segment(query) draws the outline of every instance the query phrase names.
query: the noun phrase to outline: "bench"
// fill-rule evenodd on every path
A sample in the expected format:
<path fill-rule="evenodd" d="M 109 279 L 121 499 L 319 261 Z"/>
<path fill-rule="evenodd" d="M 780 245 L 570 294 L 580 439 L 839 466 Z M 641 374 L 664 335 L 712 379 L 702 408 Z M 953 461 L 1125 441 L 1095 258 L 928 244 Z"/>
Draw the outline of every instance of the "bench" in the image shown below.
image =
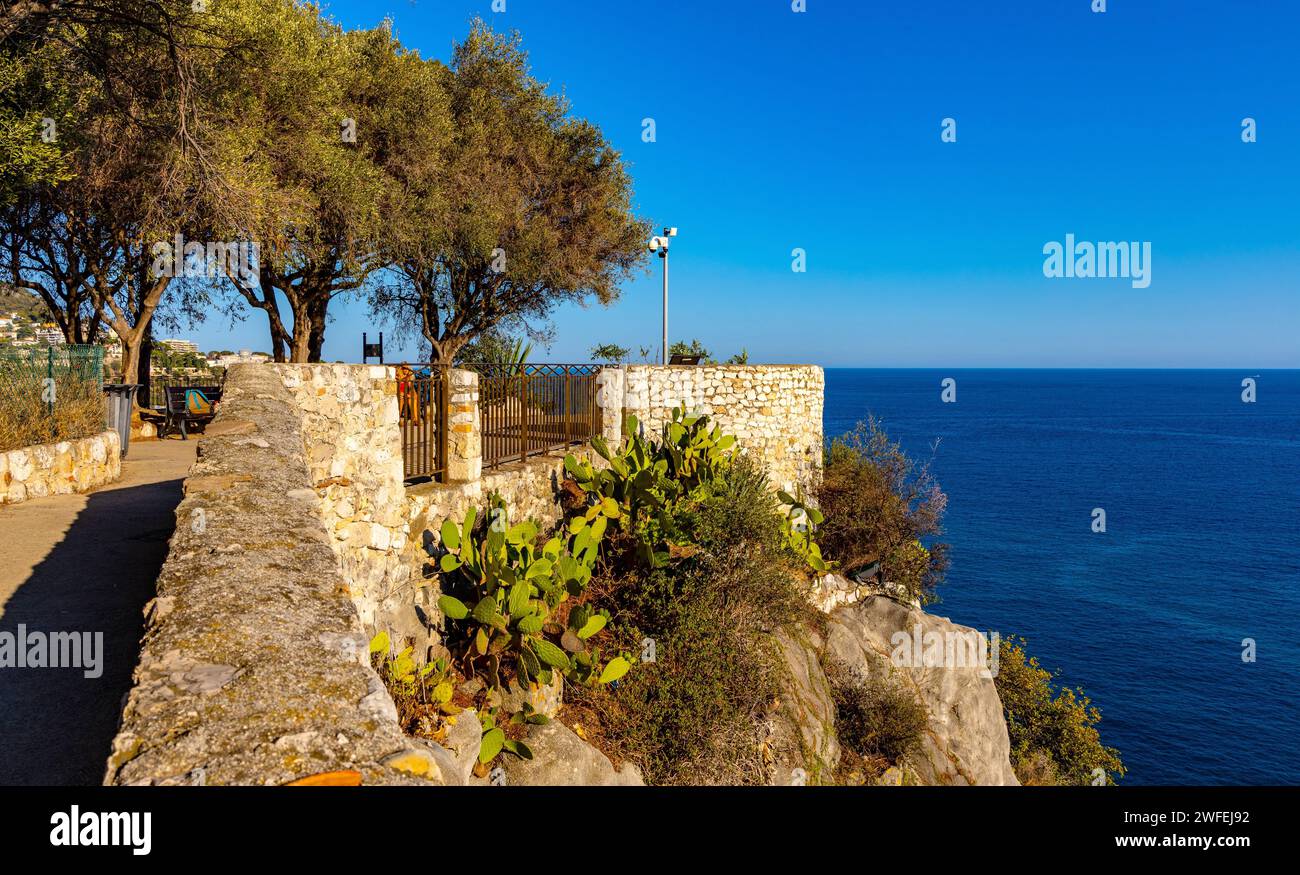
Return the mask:
<path fill-rule="evenodd" d="M 158 436 L 162 438 L 172 431 L 179 430 L 183 440 L 188 440 L 188 429 L 191 424 L 205 424 L 215 416 L 217 406 L 222 394 L 222 387 L 214 385 L 197 386 L 165 386 L 166 417 Z M 209 410 L 205 412 L 195 412 L 190 410 L 187 404 L 187 393 L 193 391 L 201 392 L 209 403 Z"/>

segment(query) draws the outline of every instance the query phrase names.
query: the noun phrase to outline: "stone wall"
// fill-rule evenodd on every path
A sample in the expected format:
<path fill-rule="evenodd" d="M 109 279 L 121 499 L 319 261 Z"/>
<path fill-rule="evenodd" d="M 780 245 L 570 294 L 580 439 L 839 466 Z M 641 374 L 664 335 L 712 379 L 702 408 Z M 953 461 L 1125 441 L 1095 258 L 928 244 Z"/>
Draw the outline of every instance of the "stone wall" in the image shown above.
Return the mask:
<path fill-rule="evenodd" d="M 301 421 L 301 438 L 309 471 L 309 485 L 317 494 L 323 520 L 344 577 L 366 628 L 382 627 L 383 619 L 411 603 L 410 564 L 405 557 L 410 532 L 407 517 L 395 368 L 375 365 L 269 364 L 264 366 L 279 378 L 289 391 Z"/>
<path fill-rule="evenodd" d="M 427 556 L 427 548 L 437 544 L 440 527 L 446 518 L 462 520 L 467 510 L 473 506 L 481 514 L 487 505 L 488 498 L 494 493 L 500 494 L 506 502 L 511 523 L 532 519 L 544 528 L 558 524 L 562 516 L 558 498 L 559 485 L 564 476 L 563 462 L 566 452 L 556 452 L 529 458 L 526 462 L 516 462 L 485 471 L 478 480 L 462 483 L 428 483 L 410 487 L 407 491 L 407 514 L 411 522 L 411 530 L 418 534 L 426 532 L 434 539 L 432 544 L 423 544 Z M 595 456 L 588 446 L 569 450 L 579 458 L 591 459 Z"/>
<path fill-rule="evenodd" d="M 344 769 L 365 783 L 417 783 L 444 778 L 428 751 L 404 738 L 391 697 L 369 664 L 367 637 L 334 549 L 338 537 L 325 526 L 320 495 L 322 473 L 343 478 L 350 462 L 307 457 L 303 418 L 298 403 L 306 389 L 291 394 L 282 378 L 290 370 L 240 364 L 231 368 L 218 414 L 199 444 L 199 456 L 185 483 L 185 496 L 177 510 L 177 527 L 148 613 L 144 643 L 105 775 L 107 784 L 279 784 Z M 334 392 L 359 404 L 353 393 L 369 392 L 372 400 L 387 398 L 383 379 L 372 373 L 351 371 Z M 361 459 L 360 446 L 341 435 L 338 459 Z M 314 429 L 332 419 L 318 410 Z M 364 428 L 351 438 L 366 440 Z"/>
<path fill-rule="evenodd" d="M 106 431 L 93 436 L 76 440 L 28 447 L 0 453 L 0 504 L 9 504 L 51 495 L 86 492 L 91 489 L 117 480 L 121 474 L 120 438 L 116 431 Z"/>
<path fill-rule="evenodd" d="M 774 485 L 792 492 L 796 484 L 808 488 L 822 463 L 824 374 L 820 367 L 809 365 L 722 366 L 669 366 L 635 365 L 624 368 L 623 386 L 608 385 L 602 390 L 611 402 L 620 394 L 623 411 L 634 413 L 651 433 L 657 433 L 677 405 L 684 403 L 688 410 L 709 414 L 727 433 L 735 435 L 741 448 L 765 462 Z M 611 430 L 607 416 L 605 432 L 608 440 Z"/>

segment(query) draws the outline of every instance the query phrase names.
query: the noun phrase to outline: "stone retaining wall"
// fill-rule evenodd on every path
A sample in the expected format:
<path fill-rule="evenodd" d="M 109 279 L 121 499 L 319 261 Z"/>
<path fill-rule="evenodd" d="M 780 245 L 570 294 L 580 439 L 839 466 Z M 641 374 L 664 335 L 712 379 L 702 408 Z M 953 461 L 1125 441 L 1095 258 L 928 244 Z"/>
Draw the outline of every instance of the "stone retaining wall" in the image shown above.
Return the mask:
<path fill-rule="evenodd" d="M 421 783 L 440 774 L 426 752 L 412 746 L 399 728 L 395 706 L 368 661 L 368 640 L 333 548 L 335 535 L 326 528 L 316 484 L 325 460 L 308 463 L 302 414 L 276 368 L 238 364 L 230 369 L 218 415 L 199 444 L 199 457 L 185 483 L 185 497 L 177 509 L 177 525 L 148 615 L 143 648 L 104 778 L 107 784 L 279 784 L 334 770 L 354 770 L 365 783 Z"/>
<path fill-rule="evenodd" d="M 422 659 L 440 647 L 437 578 L 430 573 L 443 520 L 483 506 L 494 491 L 507 499 L 513 521 L 531 518 L 546 526 L 561 519 L 556 489 L 563 477 L 563 452 L 482 472 L 477 381 L 472 373 L 452 371 L 448 482 L 405 487 L 395 369 L 381 366 L 309 365 L 239 365 L 231 368 L 219 413 L 201 442 L 148 622 L 142 654 L 106 775 L 107 783 L 280 783 L 327 771 L 351 768 L 370 784 L 448 779 L 429 749 L 403 737 L 391 699 L 369 664 L 366 644 L 375 631 L 388 630 L 398 645 L 412 641 Z M 621 415 L 626 408 L 655 430 L 679 400 L 712 416 L 767 464 L 779 486 L 802 481 L 821 462 L 821 370 L 810 367 L 633 368 L 601 371 L 602 433 L 614 443 L 621 437 Z"/>
<path fill-rule="evenodd" d="M 310 474 L 310 486 L 318 495 L 323 521 L 365 627 L 371 628 L 410 601 L 410 563 L 404 558 L 410 531 L 407 519 L 395 368 L 383 366 L 309 364 L 268 364 L 291 394 L 301 420 L 301 437 Z"/>
<path fill-rule="evenodd" d="M 725 432 L 735 435 L 741 447 L 764 462 L 775 486 L 793 492 L 796 485 L 809 488 L 822 464 L 824 373 L 820 367 L 807 365 L 719 366 L 669 366 L 635 365 L 624 368 L 622 387 L 608 383 L 601 390 L 611 403 L 619 396 L 623 411 L 635 414 L 651 433 L 657 433 L 677 406 L 684 403 L 688 409 L 710 415 Z M 605 436 L 609 439 L 612 425 L 606 417 Z"/>
<path fill-rule="evenodd" d="M 0 453 L 0 504 L 12 504 L 29 499 L 61 494 L 80 493 L 117 480 L 121 474 L 120 438 L 116 431 L 106 431 L 91 437 L 45 445 L 38 445 Z"/>

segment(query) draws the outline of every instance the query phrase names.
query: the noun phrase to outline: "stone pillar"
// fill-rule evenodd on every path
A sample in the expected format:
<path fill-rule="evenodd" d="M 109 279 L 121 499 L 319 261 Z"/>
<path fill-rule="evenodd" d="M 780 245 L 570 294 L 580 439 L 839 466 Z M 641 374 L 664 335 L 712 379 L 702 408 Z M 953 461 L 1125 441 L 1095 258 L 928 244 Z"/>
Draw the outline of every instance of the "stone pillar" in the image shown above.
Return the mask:
<path fill-rule="evenodd" d="M 448 422 L 449 426 L 446 482 L 476 481 L 480 478 L 482 470 L 481 424 L 479 402 L 478 373 L 469 370 L 451 369 L 450 374 L 450 396 L 448 400 Z"/>
<path fill-rule="evenodd" d="M 623 405 L 623 415 L 634 414 L 643 424 L 649 413 L 650 396 L 649 392 L 651 366 L 631 366 L 626 369 L 624 382 Z"/>
<path fill-rule="evenodd" d="M 624 399 L 625 370 L 621 368 L 607 367 L 601 369 L 596 376 L 597 392 L 597 412 L 599 419 L 600 434 L 611 449 L 619 447 L 622 440 L 622 426 Z"/>

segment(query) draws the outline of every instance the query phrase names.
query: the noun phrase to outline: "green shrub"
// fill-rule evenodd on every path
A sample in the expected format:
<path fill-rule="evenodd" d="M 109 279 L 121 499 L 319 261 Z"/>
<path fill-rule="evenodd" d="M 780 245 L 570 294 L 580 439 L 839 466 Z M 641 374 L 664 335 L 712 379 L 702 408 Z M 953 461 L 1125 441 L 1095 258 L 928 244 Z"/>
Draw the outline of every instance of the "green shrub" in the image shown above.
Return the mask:
<path fill-rule="evenodd" d="M 1054 688 L 1053 674 L 1042 668 L 1037 659 L 1026 654 L 1024 639 L 1013 637 L 1001 640 L 999 671 L 994 680 L 1002 704 L 1010 736 L 1012 765 L 1022 784 L 1054 784 L 1075 785 L 1099 783 L 1113 784 L 1126 772 L 1117 750 L 1102 745 L 1097 727 L 1102 715 L 1081 688 Z"/>
<path fill-rule="evenodd" d="M 643 437 L 637 417 L 628 414 L 624 424 L 625 441 L 619 449 L 613 451 L 599 435 L 591 440 L 594 450 L 608 462 L 608 467 L 598 470 L 589 462 L 570 455 L 565 458 L 565 471 L 596 507 L 601 507 L 624 533 L 635 538 L 638 554 L 647 565 L 662 565 L 671 558 L 673 546 L 684 539 L 675 526 L 674 505 L 680 501 L 698 500 L 698 492 L 722 476 L 730 466 L 735 437 L 723 434 L 716 426 L 710 430 L 708 416 L 689 414 L 683 405 L 674 409 L 657 442 Z"/>
<path fill-rule="evenodd" d="M 947 569 L 947 543 L 932 543 L 927 548 L 922 541 L 939 536 L 947 498 L 934 481 L 927 466 L 918 466 L 873 420 L 859 424 L 854 431 L 830 443 L 817 492 L 818 505 L 825 519 L 816 532 L 824 555 L 851 573 L 879 559 L 886 580 L 903 587 L 909 595 L 929 604 Z"/>
<path fill-rule="evenodd" d="M 589 581 L 607 520 L 598 506 L 593 513 L 576 518 L 584 524 L 545 541 L 539 548 L 540 530 L 530 521 L 510 526 L 504 501 L 494 495 L 483 525 L 476 528 L 476 512 L 471 508 L 460 526 L 448 519 L 442 526 L 444 593 L 437 602 L 448 620 L 451 644 L 456 645 L 468 670 L 482 677 L 490 689 L 502 686 L 507 671 L 524 683 L 549 684 L 557 670 L 576 683 L 595 682 L 608 683 L 621 677 L 631 666 L 627 656 L 617 655 L 605 663 L 601 648 L 591 642 L 604 628 L 610 616 L 569 600 L 581 598 Z"/>
<path fill-rule="evenodd" d="M 755 727 L 779 690 L 774 658 L 760 649 L 746 630 L 727 626 L 715 602 L 685 602 L 674 613 L 673 622 L 655 638 L 656 661 L 644 663 L 614 690 L 602 694 L 606 700 L 586 699 L 601 713 L 617 756 L 637 761 L 650 784 L 764 784 L 765 772 Z"/>
<path fill-rule="evenodd" d="M 841 744 L 863 759 L 880 759 L 893 766 L 918 747 L 928 726 L 928 719 L 924 708 L 915 695 L 905 684 L 891 677 L 865 674 L 856 669 L 834 663 L 826 668 L 836 709 L 836 733 Z"/>
<path fill-rule="evenodd" d="M 414 659 L 412 647 L 406 647 L 395 656 L 391 655 L 391 641 L 387 632 L 380 632 L 370 641 L 369 650 L 372 666 L 380 676 L 392 697 L 397 710 L 399 723 L 406 732 L 439 740 L 445 735 L 444 722 L 460 713 L 462 709 L 453 703 L 455 677 L 445 659 L 437 659 L 421 664 Z"/>
<path fill-rule="evenodd" d="M 769 632 L 812 618 L 812 610 L 796 583 L 798 577 L 782 544 L 782 514 L 759 464 L 744 456 L 736 456 L 724 472 L 672 504 L 664 524 L 684 539 L 672 555 L 656 565 L 635 563 L 618 570 L 607 566 L 591 584 L 597 603 L 611 611 L 620 647 L 639 648 L 646 638 L 654 641 L 655 661 L 643 663 L 614 689 L 581 690 L 572 702 L 600 719 L 612 755 L 637 761 L 650 784 L 757 784 L 767 782 L 767 768 L 760 744 L 760 726 L 779 695 L 782 661 Z"/>
<path fill-rule="evenodd" d="M 818 508 L 805 502 L 801 490 L 796 498 L 781 490 L 778 495 L 783 508 L 782 530 L 784 542 L 788 550 L 819 574 L 832 570 L 836 563 L 824 561 L 820 546 L 816 541 L 817 528 L 824 522 L 824 517 Z"/>

